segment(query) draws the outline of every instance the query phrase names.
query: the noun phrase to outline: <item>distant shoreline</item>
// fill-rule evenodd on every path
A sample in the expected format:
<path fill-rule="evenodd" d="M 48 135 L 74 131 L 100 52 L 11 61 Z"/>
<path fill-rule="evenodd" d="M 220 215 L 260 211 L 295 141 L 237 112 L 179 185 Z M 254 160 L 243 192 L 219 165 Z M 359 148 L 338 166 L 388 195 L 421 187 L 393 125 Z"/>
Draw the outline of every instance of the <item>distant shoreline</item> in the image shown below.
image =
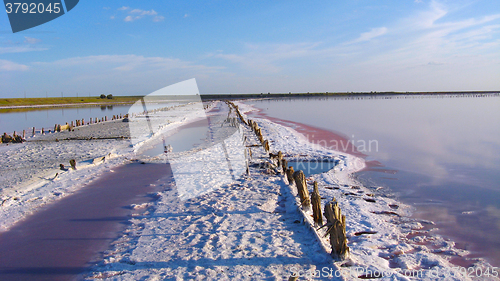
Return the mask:
<path fill-rule="evenodd" d="M 458 91 L 436 92 L 392 92 L 394 91 L 386 92 L 373 92 L 335 92 L 293 93 L 292 92 L 286 93 L 263 93 L 255 94 L 257 93 L 249 94 L 201 94 L 202 99 L 206 100 L 213 99 L 228 99 L 235 98 L 233 99 L 246 98 L 263 98 L 286 97 L 301 97 L 324 96 L 333 96 L 346 97 L 350 96 L 354 97 L 365 96 L 385 96 L 389 95 L 393 96 L 398 95 L 473 95 L 500 94 L 500 91 Z"/>
<path fill-rule="evenodd" d="M 98 97 L 66 97 L 56 98 L 52 97 L 48 98 L 6 98 L 0 99 L 0 113 L 16 111 L 26 111 L 52 108 L 65 107 L 94 106 L 108 106 L 133 104 L 144 96 L 115 96 L 111 99 L 102 99 Z M 249 99 L 256 98 L 303 97 L 326 96 L 353 97 L 369 96 L 422 95 L 481 95 L 500 94 L 500 91 L 450 91 L 448 92 L 320 92 L 308 93 L 261 93 L 239 94 L 203 94 L 200 96 L 202 100 L 225 99 Z"/>

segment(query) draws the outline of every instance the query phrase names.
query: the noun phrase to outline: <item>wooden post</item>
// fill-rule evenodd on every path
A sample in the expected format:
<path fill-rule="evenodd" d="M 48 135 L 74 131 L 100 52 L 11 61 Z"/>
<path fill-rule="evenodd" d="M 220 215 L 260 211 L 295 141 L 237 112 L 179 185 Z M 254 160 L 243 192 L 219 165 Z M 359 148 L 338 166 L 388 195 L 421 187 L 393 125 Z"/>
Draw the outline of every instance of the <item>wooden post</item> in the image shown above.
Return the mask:
<path fill-rule="evenodd" d="M 27 131 L 23 130 L 22 138 L 25 139 L 26 137 L 26 132 Z"/>
<path fill-rule="evenodd" d="M 108 121 L 108 117 L 106 115 L 105 117 L 105 121 Z"/>
<path fill-rule="evenodd" d="M 288 166 L 290 167 L 286 170 L 286 176 L 290 186 L 291 185 L 294 183 L 293 173 L 294 175 L 294 168 L 292 166 Z"/>
<path fill-rule="evenodd" d="M 56 123 L 54 127 L 54 132 L 56 132 L 58 127 L 58 125 Z"/>
<path fill-rule="evenodd" d="M 282 159 L 281 164 L 283 174 L 286 174 L 287 170 L 288 164 L 286 159 Z"/>
<path fill-rule="evenodd" d="M 71 121 L 71 126 L 69 127 L 74 127 L 74 123 L 75 122 Z"/>
<path fill-rule="evenodd" d="M 278 168 L 281 167 L 282 162 L 283 158 L 282 152 L 280 151 L 279 150 L 277 157 L 278 162 L 277 165 L 278 163 Z"/>
<path fill-rule="evenodd" d="M 59 124 L 56 126 L 57 132 L 61 132 L 61 125 Z"/>
<path fill-rule="evenodd" d="M 33 127 L 32 136 L 35 136 L 35 127 Z"/>
<path fill-rule="evenodd" d="M 339 260 L 343 260 L 347 258 L 349 254 L 349 248 L 347 245 L 346 230 L 345 232 L 346 222 L 346 218 L 344 214 L 343 216 L 334 197 L 333 200 L 325 205 L 324 211 L 329 227 L 327 233 L 330 234 L 330 242 L 332 250 L 331 254 L 333 258 Z"/>
<path fill-rule="evenodd" d="M 69 162 L 71 166 L 75 171 L 76 169 L 76 160 L 75 159 L 71 159 Z"/>
<path fill-rule="evenodd" d="M 320 226 L 324 224 L 323 223 L 321 208 L 321 197 L 319 193 L 318 186 L 317 182 L 315 180 L 314 185 L 314 189 L 312 194 L 311 195 L 311 200 L 313 212 L 313 217 L 315 224 Z"/>
<path fill-rule="evenodd" d="M 43 136 L 45 134 L 44 129 L 42 126 L 41 133 Z"/>
<path fill-rule="evenodd" d="M 85 125 L 85 122 L 83 118 L 82 119 L 82 125 Z"/>
<path fill-rule="evenodd" d="M 301 203 L 301 205 L 305 208 L 309 207 L 311 202 L 310 203 L 309 193 L 308 191 L 304 173 L 300 170 L 299 170 L 295 172 L 294 171 L 293 176 L 294 180 L 296 184 Z"/>
<path fill-rule="evenodd" d="M 268 140 L 265 140 L 263 144 L 264 149 L 265 149 L 268 153 L 270 149 Z"/>

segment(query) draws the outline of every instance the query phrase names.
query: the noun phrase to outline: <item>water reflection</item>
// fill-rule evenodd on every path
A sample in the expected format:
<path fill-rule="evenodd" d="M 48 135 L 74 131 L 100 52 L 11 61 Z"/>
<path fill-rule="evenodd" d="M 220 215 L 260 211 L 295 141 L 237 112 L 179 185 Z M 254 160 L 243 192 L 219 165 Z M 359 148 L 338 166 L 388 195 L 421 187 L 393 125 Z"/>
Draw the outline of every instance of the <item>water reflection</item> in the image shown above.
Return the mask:
<path fill-rule="evenodd" d="M 497 93 L 490 95 L 443 95 L 345 97 L 339 98 L 328 97 L 300 99 L 266 100 L 251 102 L 271 116 L 305 124 L 337 132 L 355 141 L 377 140 L 378 148 L 362 152 L 368 155 L 367 159 L 380 161 L 386 167 L 373 167 L 368 171 L 360 173 L 360 177 L 375 184 L 389 187 L 404 201 L 415 205 L 417 209 L 415 216 L 436 220 L 442 233 L 467 244 L 469 248 L 488 256 L 496 265 L 500 265 L 500 246 L 495 237 L 499 233 L 500 217 L 500 127 L 500 97 Z M 386 170 L 397 170 L 396 174 L 387 174 Z"/>

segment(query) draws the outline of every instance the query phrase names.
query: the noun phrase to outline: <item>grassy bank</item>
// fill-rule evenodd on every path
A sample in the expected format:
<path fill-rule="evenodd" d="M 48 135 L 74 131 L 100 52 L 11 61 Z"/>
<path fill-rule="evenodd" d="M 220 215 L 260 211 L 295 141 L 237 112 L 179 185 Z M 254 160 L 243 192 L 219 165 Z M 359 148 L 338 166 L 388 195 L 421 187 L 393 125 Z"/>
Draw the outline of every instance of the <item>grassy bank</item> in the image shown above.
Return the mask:
<path fill-rule="evenodd" d="M 115 96 L 111 99 L 102 99 L 99 97 L 62 97 L 58 98 L 54 97 L 46 98 L 8 98 L 0 99 L 0 106 L 26 106 L 49 105 L 53 105 L 70 104 L 74 105 L 90 103 L 108 104 L 121 103 L 133 103 L 137 101 L 140 97 L 136 96 Z"/>

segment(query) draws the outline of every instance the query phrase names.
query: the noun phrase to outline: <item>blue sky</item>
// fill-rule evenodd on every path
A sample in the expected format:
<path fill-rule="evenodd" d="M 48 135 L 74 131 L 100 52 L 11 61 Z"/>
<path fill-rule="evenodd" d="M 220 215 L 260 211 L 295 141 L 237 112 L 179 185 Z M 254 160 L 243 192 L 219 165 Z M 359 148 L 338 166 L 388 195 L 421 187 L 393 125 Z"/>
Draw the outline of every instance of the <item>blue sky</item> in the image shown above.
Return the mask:
<path fill-rule="evenodd" d="M 82 0 L 71 12 L 48 23 L 16 34 L 12 34 L 6 12 L 0 12 L 0 97 L 25 97 L 50 96 L 83 96 L 111 93 L 118 95 L 145 95 L 157 89 L 191 78 L 196 78 L 201 93 L 319 92 L 350 91 L 445 91 L 500 90 L 500 6 L 497 1 L 450 1 L 404 0 L 382 1 L 365 0 L 333 1 L 99 1 Z"/>

